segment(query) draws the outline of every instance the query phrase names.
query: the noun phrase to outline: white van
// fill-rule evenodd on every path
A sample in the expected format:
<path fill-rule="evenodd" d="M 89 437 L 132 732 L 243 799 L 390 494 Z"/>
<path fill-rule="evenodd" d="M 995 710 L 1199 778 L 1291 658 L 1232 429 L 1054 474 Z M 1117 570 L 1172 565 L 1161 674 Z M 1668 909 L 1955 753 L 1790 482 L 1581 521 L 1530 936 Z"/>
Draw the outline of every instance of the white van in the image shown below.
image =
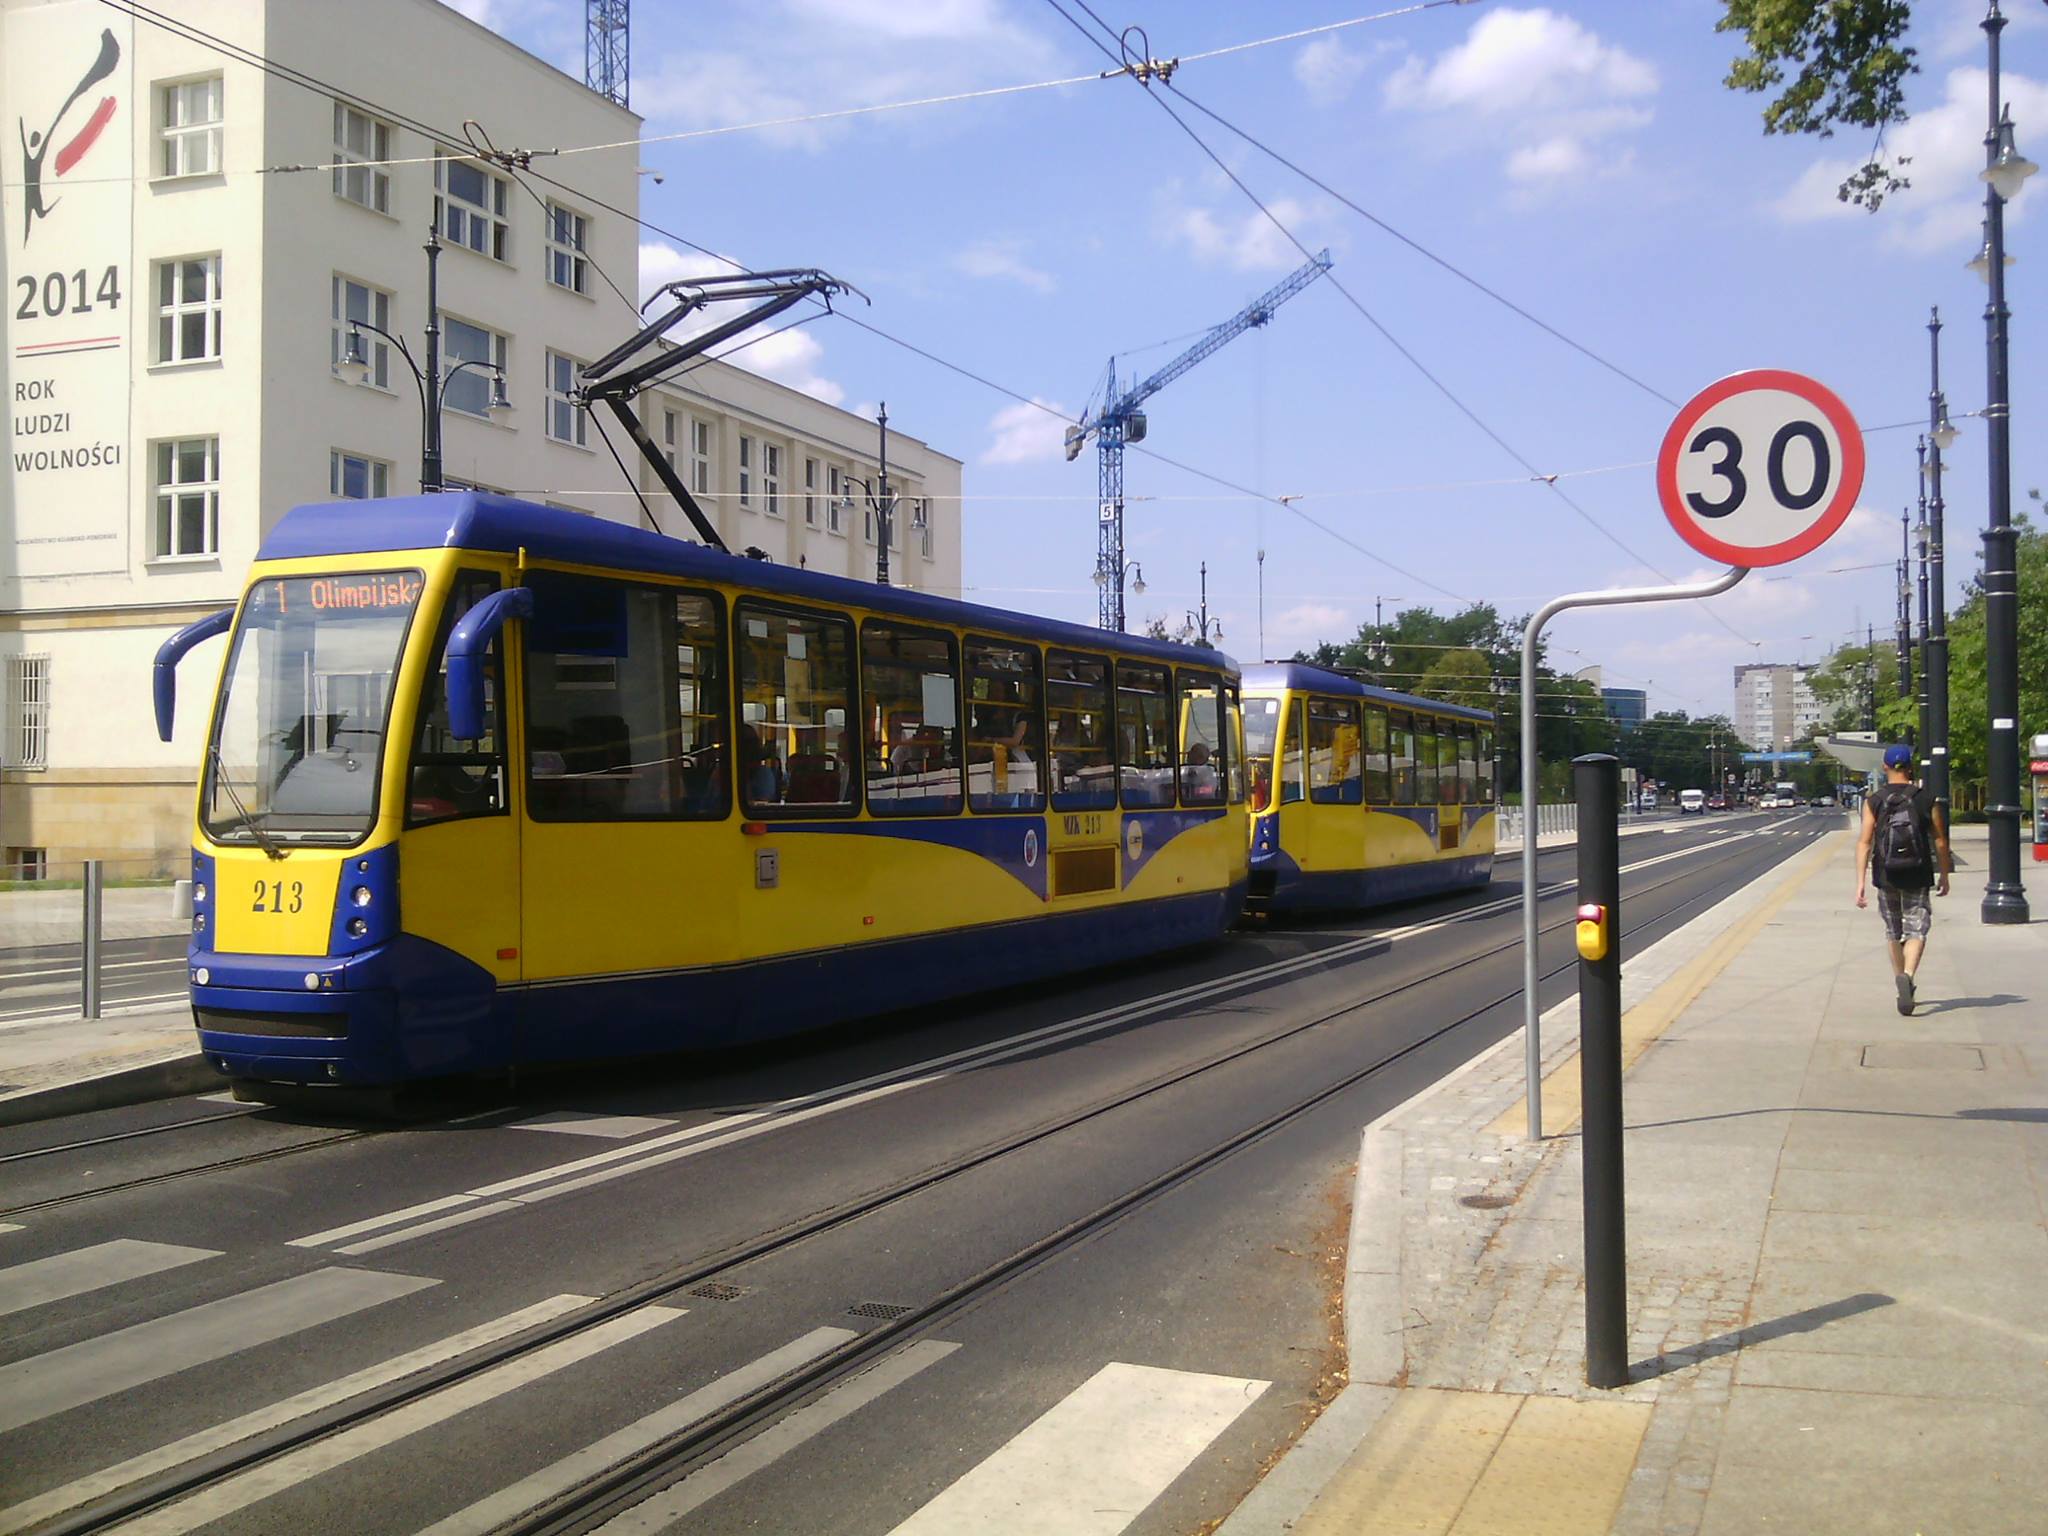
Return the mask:
<path fill-rule="evenodd" d="M 1704 791 L 1697 789 L 1687 789 L 1680 792 L 1679 799 L 1679 811 L 1681 815 L 1690 814 L 1704 814 L 1706 797 Z"/>

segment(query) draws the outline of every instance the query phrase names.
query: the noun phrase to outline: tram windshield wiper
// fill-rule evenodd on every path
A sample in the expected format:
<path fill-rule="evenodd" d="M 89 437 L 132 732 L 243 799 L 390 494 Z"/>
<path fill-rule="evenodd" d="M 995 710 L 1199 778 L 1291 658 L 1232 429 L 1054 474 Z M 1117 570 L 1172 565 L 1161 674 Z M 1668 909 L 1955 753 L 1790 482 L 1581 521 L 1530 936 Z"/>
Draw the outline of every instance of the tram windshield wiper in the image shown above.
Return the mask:
<path fill-rule="evenodd" d="M 272 861 L 282 860 L 285 856 L 280 846 L 259 824 L 255 817 L 242 802 L 226 772 L 217 743 L 209 745 L 209 757 L 213 783 L 223 789 L 238 814 L 240 827 L 246 829 L 252 838 Z"/>

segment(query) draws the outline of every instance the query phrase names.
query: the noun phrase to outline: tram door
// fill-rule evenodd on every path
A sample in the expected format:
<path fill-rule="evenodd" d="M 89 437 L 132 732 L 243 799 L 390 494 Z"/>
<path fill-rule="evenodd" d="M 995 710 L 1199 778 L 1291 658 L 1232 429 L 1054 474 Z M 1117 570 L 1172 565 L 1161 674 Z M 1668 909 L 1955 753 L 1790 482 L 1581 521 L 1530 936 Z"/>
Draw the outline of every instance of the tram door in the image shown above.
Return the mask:
<path fill-rule="evenodd" d="M 456 739 L 449 731 L 445 655 L 448 634 L 461 615 L 504 584 L 504 574 L 465 568 L 455 573 L 416 716 L 405 790 L 405 817 L 400 849 L 401 918 L 406 931 L 456 953 L 488 973 L 501 985 L 520 980 L 522 935 L 519 893 L 519 825 L 512 803 L 505 703 L 508 693 L 504 635 L 495 638 L 486 656 L 484 735 L 473 741 Z M 435 1050 L 482 1051 L 463 1064 L 477 1068 L 509 1060 L 513 1045 L 509 1017 L 480 1031 L 461 998 L 421 998 L 409 1029 L 424 1068 Z"/>

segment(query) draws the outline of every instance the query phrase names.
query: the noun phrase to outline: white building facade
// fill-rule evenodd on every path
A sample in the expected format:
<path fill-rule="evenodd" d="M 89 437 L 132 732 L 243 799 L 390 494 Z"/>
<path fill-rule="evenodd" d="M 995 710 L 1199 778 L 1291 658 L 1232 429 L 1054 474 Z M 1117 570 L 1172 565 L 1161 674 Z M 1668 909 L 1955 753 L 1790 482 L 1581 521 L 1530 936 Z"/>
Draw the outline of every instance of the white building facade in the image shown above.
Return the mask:
<path fill-rule="evenodd" d="M 371 377 L 357 384 L 339 366 L 351 322 L 390 332 L 423 364 L 428 237 L 436 232 L 443 367 L 475 361 L 446 385 L 444 477 L 624 521 L 647 521 L 593 428 L 565 395 L 576 368 L 632 334 L 637 278 L 639 179 L 633 148 L 539 161 L 560 188 L 469 156 L 462 118 L 473 115 L 500 147 L 607 144 L 638 139 L 638 117 L 434 0 L 187 0 L 177 22 L 313 78 L 345 100 L 90 0 L 0 0 L 0 131 L 9 437 L 0 497 L 0 860 L 31 870 L 90 856 L 162 866 L 189 842 L 192 784 L 207 722 L 188 696 L 172 743 L 157 742 L 150 712 L 150 662 L 164 637 L 235 599 L 263 536 L 287 509 L 306 502 L 415 492 L 420 480 L 422 401 L 398 341 L 363 330 Z M 715 362 L 640 406 L 654 434 L 668 412 L 702 425 L 713 502 L 732 545 L 862 575 L 860 528 L 814 534 L 800 499 L 808 463 L 864 474 L 872 461 L 872 423 Z M 959 587 L 959 463 L 891 434 L 892 479 L 932 510 L 931 558 L 906 526 L 901 575 L 917 586 Z M 776 497 L 737 480 L 772 444 Z M 216 646 L 194 655 L 186 683 L 210 686 Z M 666 532 L 691 538 L 686 521 L 649 496 Z M 501 370 L 511 409 L 491 411 L 492 369 Z"/>
<path fill-rule="evenodd" d="M 1811 669 L 1793 665 L 1756 663 L 1735 667 L 1733 724 L 1739 737 L 1755 751 L 1778 751 L 1795 749 L 1809 740 L 1820 725 L 1823 711 L 1810 686 Z"/>

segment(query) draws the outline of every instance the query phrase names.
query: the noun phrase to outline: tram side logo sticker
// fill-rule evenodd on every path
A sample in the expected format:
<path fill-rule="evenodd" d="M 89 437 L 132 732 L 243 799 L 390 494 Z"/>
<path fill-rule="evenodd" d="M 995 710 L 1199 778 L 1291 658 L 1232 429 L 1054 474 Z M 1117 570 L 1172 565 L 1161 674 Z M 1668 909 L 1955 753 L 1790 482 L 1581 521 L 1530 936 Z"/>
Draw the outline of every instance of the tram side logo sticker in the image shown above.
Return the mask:
<path fill-rule="evenodd" d="M 1760 369 L 1729 376 L 1701 391 L 1681 409 L 1665 435 L 1655 470 L 1658 490 L 1666 516 L 1682 539 L 1707 556 L 1743 568 L 1772 566 L 1798 559 L 1824 544 L 1848 518 L 1863 484 L 1865 457 L 1860 428 L 1841 399 L 1816 380 L 1784 370 Z"/>

